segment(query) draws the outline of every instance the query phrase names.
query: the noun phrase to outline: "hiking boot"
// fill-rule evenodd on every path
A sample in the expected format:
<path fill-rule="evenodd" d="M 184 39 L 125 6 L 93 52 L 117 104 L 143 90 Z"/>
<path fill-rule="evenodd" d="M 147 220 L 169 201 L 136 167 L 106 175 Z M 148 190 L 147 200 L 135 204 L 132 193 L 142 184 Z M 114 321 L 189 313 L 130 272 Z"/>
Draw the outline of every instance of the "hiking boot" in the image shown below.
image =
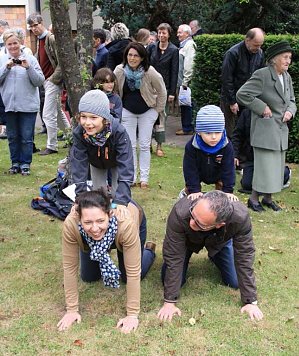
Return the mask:
<path fill-rule="evenodd" d="M 145 248 L 146 249 L 148 249 L 155 253 L 156 247 L 156 243 L 152 242 L 153 241 L 148 241 L 147 243 L 146 241 Z"/>

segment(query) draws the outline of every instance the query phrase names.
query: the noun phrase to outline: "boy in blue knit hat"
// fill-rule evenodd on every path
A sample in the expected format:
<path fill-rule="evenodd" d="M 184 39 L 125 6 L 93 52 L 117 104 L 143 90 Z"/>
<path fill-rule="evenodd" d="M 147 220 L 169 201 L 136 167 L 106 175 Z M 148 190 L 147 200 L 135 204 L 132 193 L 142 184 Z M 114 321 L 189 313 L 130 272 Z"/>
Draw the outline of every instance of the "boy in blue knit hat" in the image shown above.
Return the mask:
<path fill-rule="evenodd" d="M 212 105 L 208 105 L 201 108 L 197 114 L 196 121 L 195 134 L 190 141 L 186 143 L 183 164 L 183 170 L 185 182 L 185 195 L 201 192 L 201 183 L 210 184 L 215 184 L 215 188 L 226 193 L 233 193 L 235 182 L 234 153 L 232 144 L 226 136 L 224 115 L 219 107 Z"/>

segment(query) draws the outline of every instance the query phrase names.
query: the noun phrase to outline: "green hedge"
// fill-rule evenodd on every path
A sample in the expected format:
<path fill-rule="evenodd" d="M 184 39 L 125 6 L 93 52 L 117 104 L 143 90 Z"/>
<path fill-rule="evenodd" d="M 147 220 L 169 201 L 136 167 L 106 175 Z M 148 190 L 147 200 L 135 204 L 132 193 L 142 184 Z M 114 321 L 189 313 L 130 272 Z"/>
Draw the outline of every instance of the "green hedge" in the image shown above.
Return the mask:
<path fill-rule="evenodd" d="M 195 41 L 197 45 L 197 52 L 194 67 L 194 73 L 192 83 L 192 96 L 194 100 L 196 110 L 202 106 L 209 104 L 219 105 L 220 100 L 221 78 L 221 69 L 223 57 L 225 53 L 230 47 L 244 39 L 244 36 L 239 34 L 231 34 L 227 35 L 204 35 L 196 37 Z M 299 35 L 267 35 L 263 47 L 264 51 L 274 43 L 281 40 L 288 40 L 295 52 L 293 58 L 293 62 L 290 67 L 289 72 L 292 77 L 298 110 L 299 111 Z M 296 117 L 290 122 L 289 147 L 287 154 L 287 158 L 288 162 L 292 162 L 299 163 L 299 113 L 298 111 Z"/>

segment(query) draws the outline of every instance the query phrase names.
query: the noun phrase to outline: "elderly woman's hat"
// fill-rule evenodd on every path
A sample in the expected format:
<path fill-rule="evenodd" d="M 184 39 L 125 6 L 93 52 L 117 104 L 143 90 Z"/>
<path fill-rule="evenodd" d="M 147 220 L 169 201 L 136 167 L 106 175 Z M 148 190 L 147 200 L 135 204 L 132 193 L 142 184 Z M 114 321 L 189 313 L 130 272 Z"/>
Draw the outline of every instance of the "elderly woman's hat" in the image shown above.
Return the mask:
<path fill-rule="evenodd" d="M 282 53 L 289 52 L 293 52 L 293 50 L 290 45 L 288 41 L 280 41 L 276 43 L 268 48 L 266 52 L 266 60 L 268 61 L 272 58 Z"/>

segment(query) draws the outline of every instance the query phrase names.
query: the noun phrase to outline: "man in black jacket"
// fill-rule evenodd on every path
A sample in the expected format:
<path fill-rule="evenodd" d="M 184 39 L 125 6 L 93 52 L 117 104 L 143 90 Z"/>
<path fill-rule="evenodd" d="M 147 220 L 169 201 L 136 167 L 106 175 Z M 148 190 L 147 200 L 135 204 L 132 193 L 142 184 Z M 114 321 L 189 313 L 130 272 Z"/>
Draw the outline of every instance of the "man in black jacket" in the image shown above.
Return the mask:
<path fill-rule="evenodd" d="M 244 40 L 232 47 L 225 53 L 222 66 L 222 71 L 221 108 L 224 113 L 226 124 L 225 124 L 228 137 L 231 139 L 237 116 L 243 110 L 239 106 L 236 100 L 236 94 L 240 87 L 250 78 L 254 71 L 263 67 L 264 65 L 264 55 L 261 47 L 264 41 L 264 33 L 262 29 L 258 28 L 253 28 L 248 31 Z"/>
<path fill-rule="evenodd" d="M 163 252 L 164 264 L 162 268 L 162 277 L 164 285 L 164 304 L 157 315 L 162 320 L 171 320 L 175 314 L 181 315 L 181 311 L 176 306 L 179 296 L 180 287 L 186 282 L 186 276 L 189 260 L 193 252 L 198 253 L 201 249 L 206 248 L 210 259 L 216 266 L 220 270 L 223 282 L 231 287 L 240 289 L 241 299 L 244 305 L 241 309 L 241 313 L 246 312 L 253 319 L 262 320 L 263 314 L 257 305 L 257 296 L 253 265 L 255 250 L 252 235 L 252 228 L 249 214 L 247 208 L 239 202 L 229 200 L 226 194 L 220 191 L 211 191 L 193 201 L 187 198 L 180 199 L 174 206 L 168 218 L 165 237 L 163 245 Z"/>

